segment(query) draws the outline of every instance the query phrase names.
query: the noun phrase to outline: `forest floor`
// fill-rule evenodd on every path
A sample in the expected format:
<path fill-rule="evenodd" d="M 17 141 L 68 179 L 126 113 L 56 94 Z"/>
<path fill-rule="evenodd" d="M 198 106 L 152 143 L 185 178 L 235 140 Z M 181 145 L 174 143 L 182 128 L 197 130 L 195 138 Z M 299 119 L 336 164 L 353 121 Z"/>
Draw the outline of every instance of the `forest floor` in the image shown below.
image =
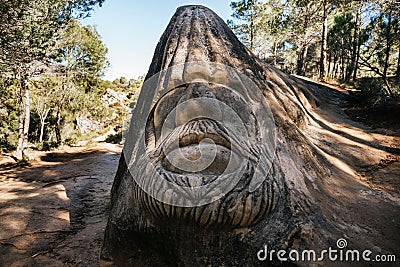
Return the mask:
<path fill-rule="evenodd" d="M 34 154 L 35 159 L 25 166 L 17 165 L 9 159 L 0 157 L 0 266 L 98 266 L 98 259 L 104 231 L 107 221 L 110 189 L 117 168 L 122 146 L 98 142 L 89 147 L 64 147 L 60 150 L 48 152 L 38 152 Z M 380 155 L 373 149 L 366 155 L 357 155 L 357 162 L 351 157 L 347 157 L 346 164 L 352 167 L 373 192 L 381 192 L 397 202 L 400 198 L 400 130 L 398 109 L 384 111 L 380 110 L 374 113 L 369 110 L 348 105 L 337 107 L 343 112 L 335 113 L 334 124 L 340 122 L 341 131 L 350 131 L 357 135 L 355 140 L 373 140 L 374 147 L 385 149 L 385 156 Z M 381 210 L 377 220 L 386 218 L 385 213 L 392 217 L 393 211 Z M 336 144 L 328 133 L 320 142 Z M 395 236 L 400 232 L 400 224 L 395 232 L 385 234 Z M 369 164 L 359 164 L 360 160 Z M 329 121 L 329 116 L 324 117 Z"/>

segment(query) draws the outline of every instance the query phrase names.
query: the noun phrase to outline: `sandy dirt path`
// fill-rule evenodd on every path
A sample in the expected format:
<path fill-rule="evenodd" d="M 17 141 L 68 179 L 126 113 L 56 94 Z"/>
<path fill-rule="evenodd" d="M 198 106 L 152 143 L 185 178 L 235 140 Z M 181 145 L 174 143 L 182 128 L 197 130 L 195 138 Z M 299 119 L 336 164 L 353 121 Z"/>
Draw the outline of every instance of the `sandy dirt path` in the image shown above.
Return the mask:
<path fill-rule="evenodd" d="M 107 217 L 107 207 L 109 203 L 109 194 L 122 147 L 118 145 L 100 143 L 90 148 L 77 147 L 73 148 L 66 148 L 61 151 L 37 154 L 38 159 L 31 162 L 29 166 L 21 166 L 17 167 L 11 164 L 2 164 L 0 168 L 0 266 L 98 266 L 98 257 Z"/>

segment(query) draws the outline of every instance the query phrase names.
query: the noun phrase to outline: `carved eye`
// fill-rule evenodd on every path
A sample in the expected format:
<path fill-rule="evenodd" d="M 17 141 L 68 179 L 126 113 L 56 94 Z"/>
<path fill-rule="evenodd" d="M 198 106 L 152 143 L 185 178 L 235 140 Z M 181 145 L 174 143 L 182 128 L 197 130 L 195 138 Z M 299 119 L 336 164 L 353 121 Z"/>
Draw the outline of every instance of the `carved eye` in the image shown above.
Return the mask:
<path fill-rule="evenodd" d="M 161 134 L 161 130 L 165 121 L 167 117 L 174 109 L 178 104 L 180 100 L 183 96 L 185 92 L 186 87 L 181 87 L 173 90 L 169 92 L 160 99 L 155 108 L 154 113 L 154 127 L 155 135 L 156 139 L 159 139 Z M 171 128 L 170 130 L 176 127 L 175 123 L 174 125 L 166 125 L 167 128 Z M 168 122 L 175 122 L 174 118 Z"/>

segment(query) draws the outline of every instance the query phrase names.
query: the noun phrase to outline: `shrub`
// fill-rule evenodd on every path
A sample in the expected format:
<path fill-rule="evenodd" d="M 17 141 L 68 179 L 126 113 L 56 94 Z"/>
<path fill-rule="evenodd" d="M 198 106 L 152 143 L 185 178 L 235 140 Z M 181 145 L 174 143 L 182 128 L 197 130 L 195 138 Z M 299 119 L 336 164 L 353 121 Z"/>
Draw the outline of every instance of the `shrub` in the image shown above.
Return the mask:
<path fill-rule="evenodd" d="M 115 134 L 109 135 L 105 140 L 105 142 L 110 143 L 116 144 L 120 144 L 122 141 L 122 131 L 120 131 Z"/>

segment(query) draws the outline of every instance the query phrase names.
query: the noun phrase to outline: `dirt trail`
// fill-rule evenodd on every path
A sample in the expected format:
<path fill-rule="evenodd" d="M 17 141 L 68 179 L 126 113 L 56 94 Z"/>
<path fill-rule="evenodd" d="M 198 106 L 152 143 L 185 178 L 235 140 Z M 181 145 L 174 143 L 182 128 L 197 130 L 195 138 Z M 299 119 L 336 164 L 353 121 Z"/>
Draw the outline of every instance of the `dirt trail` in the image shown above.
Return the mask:
<path fill-rule="evenodd" d="M 0 161 L 0 266 L 98 266 L 98 257 L 107 217 L 110 191 L 122 148 L 121 146 L 102 143 L 98 143 L 90 148 L 78 147 L 65 149 L 55 152 L 41 152 L 36 155 L 37 160 L 30 162 L 29 166 L 18 166 Z M 351 172 L 355 178 L 354 184 L 345 187 L 346 191 L 336 193 L 352 199 L 352 195 L 364 195 L 366 201 L 378 201 L 375 210 L 369 209 L 360 211 L 360 205 L 348 203 L 337 209 L 345 209 L 365 217 L 365 225 L 352 225 L 350 216 L 343 227 L 354 227 L 354 236 L 349 236 L 349 240 L 356 240 L 358 234 L 367 234 L 370 228 L 379 225 L 391 230 L 382 229 L 381 236 L 372 236 L 371 244 L 375 240 L 382 239 L 382 244 L 388 252 L 397 253 L 400 228 L 400 220 L 395 215 L 400 213 L 400 131 L 370 128 L 352 120 L 342 111 L 343 98 L 338 91 L 336 95 L 331 93 L 326 101 L 331 104 L 315 108 L 314 120 L 319 123 L 309 126 L 308 130 L 313 138 L 313 143 L 319 147 L 333 163 L 345 172 Z M 388 202 L 393 203 L 394 210 L 379 210 L 379 202 Z M 380 251 L 379 247 L 374 247 L 374 251 Z"/>
<path fill-rule="evenodd" d="M 317 92 L 319 90 L 321 102 L 319 107 L 315 108 L 313 117 L 317 124 L 308 126 L 310 127 L 306 130 L 310 132 L 314 143 L 334 160 L 339 161 L 350 168 L 354 174 L 355 178 L 367 183 L 373 188 L 379 190 L 383 190 L 396 198 L 400 198 L 400 126 L 398 118 L 400 110 L 383 109 L 378 111 L 370 109 L 357 109 L 357 113 L 351 103 L 353 100 L 345 89 L 332 85 L 324 83 L 319 83 L 303 77 L 295 75 L 296 77 L 307 81 L 309 85 L 318 87 Z"/>
<path fill-rule="evenodd" d="M 37 155 L 38 159 L 31 162 L 29 166 L 21 167 L 16 167 L 10 164 L 3 164 L 0 168 L 0 266 L 98 266 L 98 256 L 104 229 L 107 218 L 107 206 L 109 202 L 109 195 L 122 147 L 118 145 L 100 143 L 91 148 L 67 148 L 57 152 L 41 153 Z"/>

